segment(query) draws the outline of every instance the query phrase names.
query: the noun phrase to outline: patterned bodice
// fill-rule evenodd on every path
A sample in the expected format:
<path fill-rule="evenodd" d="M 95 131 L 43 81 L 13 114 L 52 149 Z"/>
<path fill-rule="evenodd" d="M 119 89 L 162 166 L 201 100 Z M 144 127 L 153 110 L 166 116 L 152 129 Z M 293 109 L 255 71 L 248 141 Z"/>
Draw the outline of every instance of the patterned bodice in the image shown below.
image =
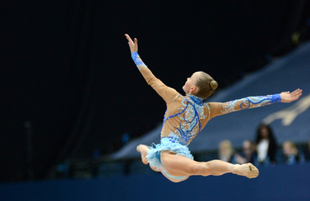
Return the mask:
<path fill-rule="evenodd" d="M 181 101 L 182 107 L 178 108 L 179 112 L 173 115 L 171 115 L 167 117 L 166 112 L 165 114 L 163 122 L 163 126 L 169 119 L 173 118 L 177 118 L 179 122 L 178 126 L 174 126 L 174 131 L 171 131 L 169 135 L 169 140 L 173 142 L 177 142 L 183 145 L 188 145 L 195 136 L 201 131 L 202 127 L 201 123 L 201 119 L 205 119 L 206 117 L 203 106 L 203 99 L 197 97 L 192 95 L 188 95 L 189 99 L 182 97 L 183 100 Z"/>

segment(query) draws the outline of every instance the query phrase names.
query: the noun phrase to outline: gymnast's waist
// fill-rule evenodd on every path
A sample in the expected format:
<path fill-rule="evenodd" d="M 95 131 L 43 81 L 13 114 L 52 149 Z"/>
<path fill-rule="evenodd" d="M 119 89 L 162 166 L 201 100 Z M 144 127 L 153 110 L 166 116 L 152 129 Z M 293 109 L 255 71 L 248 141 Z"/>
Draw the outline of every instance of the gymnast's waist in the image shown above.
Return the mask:
<path fill-rule="evenodd" d="M 162 137 L 161 140 L 161 144 L 166 143 L 173 143 L 178 144 L 183 146 L 187 146 L 187 144 L 181 143 L 180 140 L 175 138 L 176 137 L 167 136 L 166 137 Z"/>

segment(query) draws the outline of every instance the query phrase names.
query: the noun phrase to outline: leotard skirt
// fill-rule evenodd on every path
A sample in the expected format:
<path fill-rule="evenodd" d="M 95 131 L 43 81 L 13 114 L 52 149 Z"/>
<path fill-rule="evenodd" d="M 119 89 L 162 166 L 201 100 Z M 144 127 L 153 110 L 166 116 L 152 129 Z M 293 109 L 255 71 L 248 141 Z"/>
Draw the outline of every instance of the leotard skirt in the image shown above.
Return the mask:
<path fill-rule="evenodd" d="M 175 153 L 177 154 L 175 155 L 181 155 L 186 157 L 190 159 L 193 159 L 193 155 L 190 152 L 187 146 L 182 145 L 179 143 L 175 142 L 171 142 L 168 137 L 166 137 L 161 139 L 161 143 L 159 144 L 155 144 L 155 145 L 150 147 L 150 149 L 147 154 L 147 156 L 146 156 L 150 165 L 154 167 L 158 170 L 162 168 L 162 164 L 160 159 L 160 155 L 161 151 L 169 151 Z"/>

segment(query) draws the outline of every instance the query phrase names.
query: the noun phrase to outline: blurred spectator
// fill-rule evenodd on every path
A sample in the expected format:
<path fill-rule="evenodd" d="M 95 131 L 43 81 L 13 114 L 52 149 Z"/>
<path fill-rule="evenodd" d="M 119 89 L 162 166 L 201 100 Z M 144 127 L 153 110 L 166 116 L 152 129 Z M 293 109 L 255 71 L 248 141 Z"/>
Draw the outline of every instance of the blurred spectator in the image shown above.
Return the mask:
<path fill-rule="evenodd" d="M 299 156 L 298 151 L 294 143 L 290 141 L 286 141 L 283 143 L 282 150 L 283 148 L 283 153 L 285 157 L 286 161 L 285 160 L 286 164 L 291 165 L 298 163 L 300 161 L 300 157 Z"/>
<path fill-rule="evenodd" d="M 304 156 L 306 161 L 310 161 L 310 141 L 309 139 L 307 147 L 304 149 Z"/>
<path fill-rule="evenodd" d="M 238 164 L 242 164 L 249 163 L 255 164 L 257 159 L 256 149 L 255 145 L 252 141 L 248 140 L 245 140 L 242 145 L 243 152 L 235 155 L 235 159 Z"/>
<path fill-rule="evenodd" d="M 261 124 L 258 128 L 257 130 L 256 139 L 255 141 L 257 146 L 257 159 L 259 163 L 260 164 L 265 166 L 274 165 L 275 165 L 276 161 L 275 158 L 277 147 L 277 145 L 276 140 L 273 134 L 272 130 L 269 126 L 265 124 Z"/>
<path fill-rule="evenodd" d="M 219 155 L 219 159 L 223 161 L 232 163 L 236 163 L 235 159 L 234 158 L 234 150 L 232 145 L 230 141 L 228 140 L 224 140 L 220 142 L 218 153 Z"/>

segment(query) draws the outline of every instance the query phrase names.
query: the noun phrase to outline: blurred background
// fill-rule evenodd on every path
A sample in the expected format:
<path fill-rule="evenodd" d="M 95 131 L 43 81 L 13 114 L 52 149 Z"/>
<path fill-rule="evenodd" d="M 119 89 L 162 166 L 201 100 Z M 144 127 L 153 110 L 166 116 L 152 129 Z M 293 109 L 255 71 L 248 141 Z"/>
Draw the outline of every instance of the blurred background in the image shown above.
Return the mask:
<path fill-rule="evenodd" d="M 39 194 L 21 193 L 24 200 L 75 200 L 82 197 L 70 197 L 68 192 L 78 195 L 74 190 L 65 191 L 68 186 L 78 186 L 96 197 L 84 199 L 99 200 L 114 200 L 123 200 L 122 195 L 112 193 L 120 183 L 135 188 L 134 181 L 146 184 L 158 182 L 156 186 L 173 185 L 141 163 L 134 147 L 140 143 L 157 143 L 165 107 L 164 102 L 146 83 L 131 59 L 124 33 L 139 39 L 139 55 L 158 78 L 181 93 L 187 77 L 199 69 L 208 73 L 220 84 L 211 101 L 227 101 L 252 95 L 263 95 L 303 88 L 305 98 L 298 103 L 276 105 L 238 113 L 210 121 L 210 131 L 207 125 L 196 145 L 190 147 L 196 159 L 202 161 L 220 158 L 219 149 L 222 140 L 229 139 L 235 163 L 242 163 L 244 140 L 250 140 L 257 158 L 255 162 L 262 168 L 266 178 L 283 169 L 283 174 L 295 171 L 301 173 L 310 168 L 308 159 L 310 132 L 308 123 L 310 118 L 309 101 L 310 27 L 310 0 L 242 1 L 102 1 L 92 0 L 58 1 L 11 1 L 3 0 L 0 4 L 1 17 L 0 58 L 1 65 L 0 78 L 1 82 L 0 157 L 0 194 L 7 200 L 18 200 L 13 195 L 17 188 L 29 192 L 29 187 Z M 274 157 L 260 162 L 257 151 L 257 129 L 261 123 L 269 124 L 275 136 Z M 152 200 L 153 191 L 145 191 L 150 197 L 135 197 L 138 193 L 127 196 L 128 200 Z M 47 196 L 43 193 L 49 185 L 61 186 L 62 191 L 50 191 L 55 197 Z M 297 158 L 294 162 L 284 145 L 287 140 L 292 144 L 293 155 Z M 232 175 L 211 179 L 214 183 L 237 178 Z M 201 183 L 205 177 L 181 185 Z M 110 186 L 110 190 L 92 188 L 105 185 Z M 302 190 L 299 198 L 303 201 L 306 190 Z M 259 180 L 257 187 L 266 182 Z M 299 163 L 298 167 L 286 166 Z M 303 185 L 310 191 L 308 183 Z M 310 178 L 309 174 L 301 178 Z"/>

